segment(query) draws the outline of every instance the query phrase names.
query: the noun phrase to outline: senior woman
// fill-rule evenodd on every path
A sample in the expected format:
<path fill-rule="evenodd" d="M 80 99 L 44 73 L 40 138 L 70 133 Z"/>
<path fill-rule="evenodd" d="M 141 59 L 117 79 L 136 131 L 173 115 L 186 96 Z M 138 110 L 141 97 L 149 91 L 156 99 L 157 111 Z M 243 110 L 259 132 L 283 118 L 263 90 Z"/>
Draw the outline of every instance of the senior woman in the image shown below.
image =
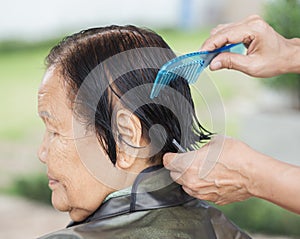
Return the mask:
<path fill-rule="evenodd" d="M 46 59 L 47 70 L 38 92 L 38 111 L 46 126 L 46 132 L 38 154 L 41 161 L 46 164 L 50 187 L 52 191 L 52 204 L 57 210 L 69 212 L 72 222 L 64 229 L 47 235 L 41 238 L 250 238 L 232 223 L 219 211 L 205 202 L 191 197 L 182 190 L 181 186 L 172 181 L 167 171 L 162 166 L 162 156 L 167 152 L 178 152 L 173 143 L 174 139 L 187 149 L 193 150 L 200 142 L 210 139 L 210 133 L 201 126 L 196 117 L 189 87 L 184 79 L 179 78 L 162 91 L 161 96 L 154 100 L 149 99 L 152 84 L 161 65 L 176 56 L 163 39 L 154 32 L 131 26 L 112 26 L 85 30 L 66 38 L 51 50 Z"/>

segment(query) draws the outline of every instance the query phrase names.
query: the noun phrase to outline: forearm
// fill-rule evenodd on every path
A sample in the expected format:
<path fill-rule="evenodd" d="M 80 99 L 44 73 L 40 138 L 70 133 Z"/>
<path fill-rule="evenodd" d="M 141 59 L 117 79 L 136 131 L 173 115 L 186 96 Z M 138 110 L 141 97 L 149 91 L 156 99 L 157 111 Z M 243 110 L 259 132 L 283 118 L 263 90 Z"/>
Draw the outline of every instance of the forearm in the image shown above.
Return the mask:
<path fill-rule="evenodd" d="M 253 159 L 255 164 L 254 169 L 252 172 L 251 181 L 253 181 L 252 186 L 250 186 L 252 195 L 267 200 L 296 213 L 300 214 L 300 183 L 300 167 L 295 166 L 279 161 L 267 156 L 261 154 L 258 158 Z"/>

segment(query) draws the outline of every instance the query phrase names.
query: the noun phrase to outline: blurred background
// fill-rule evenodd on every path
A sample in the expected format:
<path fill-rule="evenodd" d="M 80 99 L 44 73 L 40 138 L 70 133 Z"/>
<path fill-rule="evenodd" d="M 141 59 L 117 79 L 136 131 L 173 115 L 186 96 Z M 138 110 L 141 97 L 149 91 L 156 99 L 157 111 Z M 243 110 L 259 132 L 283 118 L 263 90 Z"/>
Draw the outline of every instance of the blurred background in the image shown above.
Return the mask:
<path fill-rule="evenodd" d="M 37 159 L 36 152 L 41 141 L 43 133 L 43 125 L 37 114 L 37 91 L 45 70 L 44 59 L 51 48 L 63 37 L 86 28 L 116 24 L 132 24 L 153 29 L 161 35 L 176 53 L 181 54 L 198 50 L 203 42 L 209 35 L 210 30 L 218 24 L 241 20 L 251 14 L 258 14 L 264 17 L 275 29 L 288 38 L 300 37 L 300 2 L 296 0 L 263 1 L 259 0 L 212 0 L 208 1 L 196 0 L 109 0 L 63 1 L 13 0 L 7 1 L 1 0 L 0 31 L 0 168 L 0 237 L 8 239 L 21 238 L 33 238 L 51 231 L 65 227 L 69 220 L 65 213 L 56 212 L 50 205 L 50 193 L 44 167 Z M 300 166 L 300 123 L 300 74 L 289 74 L 270 79 L 253 79 L 241 73 L 225 70 L 214 73 L 207 71 L 203 80 L 199 80 L 192 88 L 199 118 L 205 127 L 215 132 L 229 135 L 245 141 L 253 148 L 279 159 Z M 256 238 L 300 238 L 300 217 L 274 205 L 258 199 L 252 199 L 219 208 L 238 225 Z"/>

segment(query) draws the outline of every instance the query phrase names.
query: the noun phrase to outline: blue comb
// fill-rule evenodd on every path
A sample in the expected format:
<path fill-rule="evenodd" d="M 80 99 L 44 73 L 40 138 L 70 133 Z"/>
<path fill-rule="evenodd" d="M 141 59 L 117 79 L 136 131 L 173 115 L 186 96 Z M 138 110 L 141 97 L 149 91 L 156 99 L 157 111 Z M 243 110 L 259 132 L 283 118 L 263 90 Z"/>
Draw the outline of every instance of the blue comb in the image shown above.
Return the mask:
<path fill-rule="evenodd" d="M 237 43 L 235 44 L 230 44 L 217 49 L 212 51 L 206 51 L 189 53 L 175 58 L 169 61 L 162 66 L 158 73 L 154 82 L 150 96 L 151 99 L 157 97 L 159 93 L 165 86 L 170 84 L 171 81 L 175 80 L 179 77 L 186 79 L 189 84 L 195 83 L 199 77 L 200 73 L 204 70 L 219 53 L 224 52 L 231 52 L 241 54 L 243 54 L 245 49 L 243 43 Z"/>

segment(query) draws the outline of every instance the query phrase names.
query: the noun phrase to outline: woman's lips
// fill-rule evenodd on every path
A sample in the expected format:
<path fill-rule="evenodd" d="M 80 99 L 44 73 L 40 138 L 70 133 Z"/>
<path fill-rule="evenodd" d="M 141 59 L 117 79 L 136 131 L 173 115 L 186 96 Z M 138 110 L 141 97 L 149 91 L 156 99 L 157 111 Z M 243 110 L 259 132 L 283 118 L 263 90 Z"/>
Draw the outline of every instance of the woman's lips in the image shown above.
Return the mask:
<path fill-rule="evenodd" d="M 47 177 L 48 175 L 49 182 L 49 186 L 53 186 L 59 182 L 59 181 L 55 179 L 51 176 L 48 174 Z"/>

